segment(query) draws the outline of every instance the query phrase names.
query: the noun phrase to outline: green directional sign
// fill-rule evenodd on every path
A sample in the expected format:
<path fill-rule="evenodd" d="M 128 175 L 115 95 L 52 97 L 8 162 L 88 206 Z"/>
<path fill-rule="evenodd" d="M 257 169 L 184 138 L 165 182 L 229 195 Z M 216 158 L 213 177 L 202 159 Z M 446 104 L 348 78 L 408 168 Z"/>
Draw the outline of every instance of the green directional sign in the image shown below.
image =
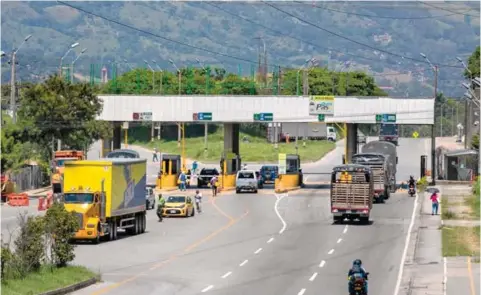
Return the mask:
<path fill-rule="evenodd" d="M 325 120 L 325 115 L 323 114 L 319 114 L 318 117 L 318 121 L 320 122 L 324 122 Z"/>
<path fill-rule="evenodd" d="M 210 112 L 205 112 L 201 113 L 194 113 L 193 116 L 193 120 L 196 121 L 212 121 L 212 113 Z"/>
<path fill-rule="evenodd" d="M 253 120 L 256 121 L 262 121 L 260 122 L 267 121 L 273 121 L 273 113 L 255 113 L 253 116 Z"/>
<path fill-rule="evenodd" d="M 376 123 L 396 123 L 397 117 L 396 119 L 396 114 L 376 114 L 375 121 L 376 119 Z"/>

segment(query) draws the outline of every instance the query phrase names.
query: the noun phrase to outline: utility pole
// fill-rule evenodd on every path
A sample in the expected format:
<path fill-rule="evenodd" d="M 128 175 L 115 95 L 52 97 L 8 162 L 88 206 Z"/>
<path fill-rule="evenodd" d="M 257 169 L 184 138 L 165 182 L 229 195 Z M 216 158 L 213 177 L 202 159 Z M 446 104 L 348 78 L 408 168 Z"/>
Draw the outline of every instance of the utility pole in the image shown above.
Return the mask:
<path fill-rule="evenodd" d="M 281 81 L 282 73 L 281 66 L 278 66 L 278 80 L 277 78 L 278 82 L 277 80 L 278 95 L 281 95 L 282 94 L 281 89 Z"/>
<path fill-rule="evenodd" d="M 436 126 L 436 102 L 437 98 L 438 76 L 438 68 L 435 64 L 434 69 L 434 109 L 432 130 L 431 147 L 431 169 L 432 185 L 436 185 L 436 132 L 435 134 Z"/>
<path fill-rule="evenodd" d="M 12 112 L 12 117 L 14 125 L 16 122 L 16 51 L 13 51 L 11 61 L 11 76 L 10 87 L 11 85 L 10 94 L 10 105 Z"/>
<path fill-rule="evenodd" d="M 303 71 L 303 96 L 308 96 L 308 87 L 309 89 L 308 82 L 308 66 L 306 66 Z"/>

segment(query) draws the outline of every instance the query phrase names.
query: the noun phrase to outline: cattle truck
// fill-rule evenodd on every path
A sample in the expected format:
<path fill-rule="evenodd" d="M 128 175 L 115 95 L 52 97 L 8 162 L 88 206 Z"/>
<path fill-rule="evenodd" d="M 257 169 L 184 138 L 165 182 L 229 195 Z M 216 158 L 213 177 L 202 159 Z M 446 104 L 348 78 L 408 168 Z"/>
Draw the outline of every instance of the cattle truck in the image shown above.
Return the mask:
<path fill-rule="evenodd" d="M 133 235 L 144 233 L 146 228 L 146 203 L 145 199 L 146 177 L 146 159 L 130 159 L 111 158 L 107 159 L 74 161 L 65 163 L 64 176 L 64 192 L 62 200 L 67 211 L 74 212 L 78 219 L 79 227 L 73 239 L 86 240 L 92 240 L 95 244 L 104 238 L 110 240 L 117 239 L 117 229 L 123 229 L 129 234 Z"/>
<path fill-rule="evenodd" d="M 388 174 L 389 180 L 389 193 L 396 193 L 396 178 L 398 158 L 397 155 L 397 149 L 396 145 L 390 142 L 386 141 L 373 141 L 366 144 L 362 147 L 362 153 L 375 153 L 384 155 L 386 159 L 389 169 Z"/>
<path fill-rule="evenodd" d="M 378 203 L 382 203 L 385 199 L 389 199 L 390 195 L 390 168 L 387 160 L 385 156 L 381 154 L 377 153 L 363 153 L 359 154 L 355 154 L 352 158 L 352 163 L 367 166 L 371 168 L 374 186 L 374 202 Z"/>
<path fill-rule="evenodd" d="M 85 155 L 83 151 L 69 150 L 61 150 L 59 151 L 55 151 L 53 155 L 52 164 L 52 174 L 51 178 L 52 190 L 53 193 L 62 193 L 63 179 L 63 173 L 64 167 L 66 162 L 70 161 L 83 160 L 85 159 Z"/>
<path fill-rule="evenodd" d="M 373 181 L 371 169 L 366 166 L 355 164 L 346 164 L 334 167 L 331 176 L 331 187 L 330 191 L 331 211 L 334 223 L 341 222 L 346 218 L 351 220 L 358 219 L 364 223 L 368 223 L 373 202 Z"/>

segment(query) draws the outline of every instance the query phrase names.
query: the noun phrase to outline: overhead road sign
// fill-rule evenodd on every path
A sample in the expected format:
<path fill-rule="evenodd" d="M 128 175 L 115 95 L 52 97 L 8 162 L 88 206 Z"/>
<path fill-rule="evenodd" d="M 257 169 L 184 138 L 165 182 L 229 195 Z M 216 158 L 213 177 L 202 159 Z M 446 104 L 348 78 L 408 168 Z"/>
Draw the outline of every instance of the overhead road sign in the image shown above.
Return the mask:
<path fill-rule="evenodd" d="M 309 114 L 312 115 L 317 115 L 321 114 L 328 115 L 334 115 L 334 96 L 310 96 L 309 109 Z"/>
<path fill-rule="evenodd" d="M 152 112 L 133 112 L 132 115 L 133 121 L 152 121 Z"/>
<path fill-rule="evenodd" d="M 201 113 L 193 113 L 193 120 L 196 121 L 212 121 L 212 113 L 210 112 L 203 112 Z"/>
<path fill-rule="evenodd" d="M 376 123 L 396 123 L 396 114 L 376 114 L 375 119 Z"/>
<path fill-rule="evenodd" d="M 253 120 L 256 121 L 262 121 L 260 122 L 267 121 L 273 121 L 273 113 L 255 113 L 253 116 Z"/>

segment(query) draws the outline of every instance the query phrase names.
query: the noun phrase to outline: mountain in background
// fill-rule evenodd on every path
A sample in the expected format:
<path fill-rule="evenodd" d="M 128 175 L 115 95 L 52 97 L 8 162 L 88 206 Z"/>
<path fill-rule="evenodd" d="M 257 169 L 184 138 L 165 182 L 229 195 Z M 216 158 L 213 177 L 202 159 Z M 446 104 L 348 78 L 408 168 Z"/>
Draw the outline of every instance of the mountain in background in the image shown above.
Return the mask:
<path fill-rule="evenodd" d="M 56 2 L 37 2 L 1 1 L 1 47 L 7 54 L 29 34 L 34 35 L 22 48 L 18 55 L 18 80 L 34 80 L 59 70 L 61 58 L 72 43 L 79 42 L 77 53 L 83 48 L 88 49 L 75 65 L 75 73 L 88 78 L 92 64 L 110 67 L 113 62 L 118 64 L 118 74 L 129 70 L 129 66 L 145 66 L 144 60 L 155 60 L 162 69 L 174 71 L 169 58 L 179 67 L 198 66 L 197 57 L 203 64 L 224 67 L 229 71 L 250 75 L 257 67 L 261 36 L 266 45 L 268 64 L 299 68 L 309 58 L 314 57 L 324 66 L 339 70 L 349 61 L 351 69 L 370 71 L 382 87 L 393 96 L 432 96 L 433 75 L 430 66 L 401 56 L 422 60 L 420 53 L 424 52 L 433 63 L 459 66 L 456 56 L 466 60 L 480 42 L 479 33 L 480 29 L 479 2 L 275 2 L 268 2 L 292 15 L 286 14 L 262 2 L 68 2 L 68 4 L 98 15 L 92 15 Z M 440 66 L 439 89 L 448 96 L 459 97 L 464 93 L 461 85 L 463 78 L 461 69 Z M 2 59 L 2 83 L 10 79 L 8 57 Z M 163 37 L 210 51 L 206 52 L 166 40 L 153 35 Z M 70 64 L 75 54 L 70 54 L 63 63 Z M 329 30 L 346 38 L 337 37 L 321 29 Z M 143 32 L 119 25 L 115 22 L 136 28 Z M 356 43 L 364 43 L 371 48 Z"/>

